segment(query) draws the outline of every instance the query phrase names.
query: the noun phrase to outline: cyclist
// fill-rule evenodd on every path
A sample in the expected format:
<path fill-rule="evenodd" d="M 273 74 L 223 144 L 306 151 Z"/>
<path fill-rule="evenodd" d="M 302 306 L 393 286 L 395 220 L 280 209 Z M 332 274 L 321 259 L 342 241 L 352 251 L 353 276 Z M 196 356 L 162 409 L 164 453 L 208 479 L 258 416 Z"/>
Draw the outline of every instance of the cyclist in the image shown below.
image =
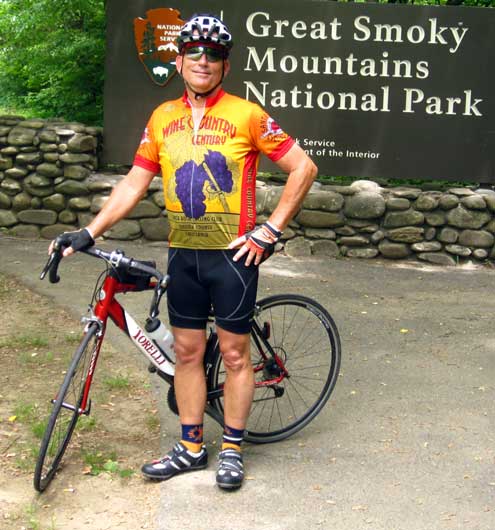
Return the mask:
<path fill-rule="evenodd" d="M 182 472 L 206 467 L 208 455 L 203 440 L 203 419 L 206 397 L 203 357 L 206 343 L 206 323 L 211 306 L 215 315 L 220 346 L 227 374 L 224 389 L 224 430 L 216 481 L 221 489 L 235 489 L 241 486 L 244 475 L 241 445 L 254 391 L 254 377 L 250 359 L 250 330 L 256 296 L 259 263 L 272 252 L 284 229 L 298 210 L 316 175 L 317 168 L 306 154 L 260 106 L 224 92 L 222 83 L 230 68 L 229 54 L 233 45 L 232 36 L 223 22 L 214 14 L 197 14 L 185 23 L 178 38 L 179 53 L 176 59 L 176 67 L 184 82 L 185 90 L 181 98 L 165 102 L 155 109 L 147 124 L 131 170 L 115 188 L 100 212 L 84 230 L 66 233 L 64 256 L 93 244 L 95 239 L 128 214 L 145 194 L 154 176 L 161 171 L 168 219 L 170 224 L 168 271 L 172 279 L 167 293 L 169 317 L 174 335 L 177 361 L 174 383 L 182 431 L 181 439 L 165 457 L 143 466 L 143 475 L 153 479 L 166 480 Z M 257 228 L 255 224 L 255 176 L 260 153 L 264 153 L 289 175 L 280 200 L 269 219 Z"/>

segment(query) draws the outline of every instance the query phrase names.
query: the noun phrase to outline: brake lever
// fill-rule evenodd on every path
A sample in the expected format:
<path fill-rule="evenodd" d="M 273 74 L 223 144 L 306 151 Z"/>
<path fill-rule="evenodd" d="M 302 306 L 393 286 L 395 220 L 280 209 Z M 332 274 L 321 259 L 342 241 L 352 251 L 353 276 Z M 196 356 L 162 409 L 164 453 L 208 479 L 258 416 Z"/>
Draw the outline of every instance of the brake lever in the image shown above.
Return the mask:
<path fill-rule="evenodd" d="M 165 275 L 157 284 L 155 288 L 150 308 L 149 314 L 151 319 L 156 318 L 159 314 L 159 306 L 161 299 L 167 288 L 170 277 L 169 275 Z"/>
<path fill-rule="evenodd" d="M 43 280 L 49 271 L 49 279 L 50 283 L 57 283 L 60 281 L 60 277 L 57 273 L 59 264 L 63 256 L 62 254 L 63 250 L 59 240 L 60 236 L 55 239 L 52 252 L 49 256 L 47 262 L 40 275 L 40 280 Z"/>
<path fill-rule="evenodd" d="M 47 262 L 40 275 L 40 280 L 43 280 L 49 271 L 49 279 L 50 283 L 57 283 L 60 281 L 60 277 L 57 273 L 59 264 L 62 258 L 61 250 L 55 250 L 49 257 Z"/>
<path fill-rule="evenodd" d="M 54 254 L 53 253 L 49 255 L 47 262 L 44 267 L 40 275 L 40 278 L 38 279 L 42 280 L 44 279 L 47 273 L 50 268 L 54 258 Z"/>

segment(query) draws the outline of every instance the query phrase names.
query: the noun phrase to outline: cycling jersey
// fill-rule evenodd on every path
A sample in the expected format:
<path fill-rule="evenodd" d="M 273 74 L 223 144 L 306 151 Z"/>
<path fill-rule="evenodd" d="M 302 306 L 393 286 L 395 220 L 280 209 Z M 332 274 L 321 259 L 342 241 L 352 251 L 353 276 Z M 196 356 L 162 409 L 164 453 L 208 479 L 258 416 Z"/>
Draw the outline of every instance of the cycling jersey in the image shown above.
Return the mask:
<path fill-rule="evenodd" d="M 170 227 L 169 243 L 171 247 L 194 249 L 226 249 L 231 241 L 255 228 L 256 212 L 256 174 L 260 153 L 264 153 L 276 163 L 295 143 L 260 106 L 220 90 L 217 95 L 206 100 L 203 116 L 195 117 L 186 94 L 180 99 L 165 102 L 154 111 L 147 125 L 135 157 L 134 164 L 157 173 L 162 172 L 165 201 Z"/>

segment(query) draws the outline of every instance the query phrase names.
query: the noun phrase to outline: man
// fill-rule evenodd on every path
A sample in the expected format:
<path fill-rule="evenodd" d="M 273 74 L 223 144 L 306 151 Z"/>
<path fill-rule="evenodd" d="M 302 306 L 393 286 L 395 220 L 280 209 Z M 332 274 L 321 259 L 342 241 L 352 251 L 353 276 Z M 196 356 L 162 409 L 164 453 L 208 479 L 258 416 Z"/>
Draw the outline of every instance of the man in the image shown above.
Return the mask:
<path fill-rule="evenodd" d="M 143 466 L 142 471 L 149 478 L 164 480 L 182 472 L 207 467 L 207 453 L 203 441 L 203 421 L 206 393 L 203 359 L 206 341 L 205 329 L 209 311 L 213 306 L 221 350 L 227 374 L 224 389 L 224 414 L 225 426 L 216 479 L 219 488 L 234 489 L 241 487 L 244 475 L 241 444 L 254 393 L 254 379 L 249 350 L 251 323 L 256 297 L 259 264 L 273 249 L 293 215 L 297 212 L 316 175 L 317 168 L 304 152 L 259 106 L 224 92 L 222 82 L 231 67 L 228 59 L 233 37 L 222 21 L 212 14 L 194 15 L 183 27 L 178 38 L 179 52 L 175 63 L 186 87 L 182 98 L 163 103 L 154 111 L 146 127 L 131 170 L 115 188 L 101 211 L 84 230 L 66 234 L 71 246 L 64 251 L 64 256 L 92 244 L 95 239 L 128 214 L 145 194 L 154 176 L 161 171 L 170 227 L 168 269 L 172 279 L 167 293 L 169 316 L 175 340 L 176 365 L 175 388 L 182 431 L 181 439 L 164 458 Z M 279 203 L 266 223 L 259 228 L 255 227 L 255 176 L 260 152 L 264 153 L 289 175 Z"/>

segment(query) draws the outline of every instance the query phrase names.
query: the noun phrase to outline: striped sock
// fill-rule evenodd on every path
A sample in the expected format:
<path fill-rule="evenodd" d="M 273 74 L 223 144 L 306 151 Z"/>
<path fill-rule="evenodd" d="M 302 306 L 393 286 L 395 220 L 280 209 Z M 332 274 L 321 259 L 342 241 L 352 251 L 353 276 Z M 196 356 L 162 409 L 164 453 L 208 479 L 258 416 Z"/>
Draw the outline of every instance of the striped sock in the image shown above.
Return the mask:
<path fill-rule="evenodd" d="M 181 424 L 182 434 L 181 442 L 190 452 L 197 453 L 201 451 L 203 443 L 203 424 Z"/>
<path fill-rule="evenodd" d="M 225 425 L 223 434 L 222 445 L 222 450 L 229 449 L 233 449 L 241 452 L 241 444 L 243 440 L 244 433 L 244 429 L 236 429 Z"/>

